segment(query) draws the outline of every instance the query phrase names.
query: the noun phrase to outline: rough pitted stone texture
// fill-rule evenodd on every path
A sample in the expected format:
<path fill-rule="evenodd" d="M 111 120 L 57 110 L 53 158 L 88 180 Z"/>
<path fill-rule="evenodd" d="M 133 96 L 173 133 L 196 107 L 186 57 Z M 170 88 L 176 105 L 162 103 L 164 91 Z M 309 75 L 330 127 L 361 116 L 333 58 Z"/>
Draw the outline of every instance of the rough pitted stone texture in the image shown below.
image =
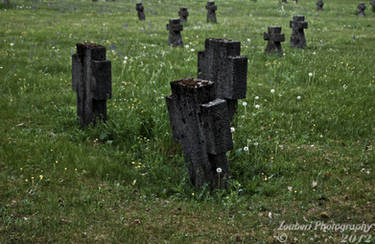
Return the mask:
<path fill-rule="evenodd" d="M 318 0 L 316 4 L 317 6 L 317 11 L 322 11 L 323 9 L 324 4 L 323 0 Z"/>
<path fill-rule="evenodd" d="M 198 78 L 215 82 L 216 92 L 217 98 L 225 99 L 227 101 L 229 116 L 231 121 L 237 109 L 237 99 L 246 98 L 247 76 L 247 58 L 240 55 L 240 42 L 222 39 L 206 39 L 205 44 L 205 51 L 198 52 Z"/>
<path fill-rule="evenodd" d="M 77 113 L 80 119 L 80 123 L 83 127 L 88 125 L 91 123 L 95 124 L 96 120 L 100 119 L 105 121 L 107 117 L 106 104 L 106 100 L 110 98 L 112 94 L 111 73 L 111 62 L 106 59 L 106 51 L 105 47 L 97 44 L 89 43 L 79 43 L 76 45 L 77 49 L 77 53 L 72 56 L 72 89 L 77 92 Z"/>
<path fill-rule="evenodd" d="M 136 8 L 139 20 L 143 20 L 141 21 L 145 20 L 144 5 L 143 7 L 142 3 L 137 3 L 136 6 Z"/>
<path fill-rule="evenodd" d="M 277 53 L 281 56 L 283 55 L 283 51 L 282 49 L 281 42 L 285 42 L 285 38 L 284 34 L 281 34 L 281 27 L 277 26 L 270 26 L 272 27 L 268 27 L 268 33 L 265 32 L 264 35 L 264 40 L 267 40 L 268 42 L 265 52 L 269 54 L 276 53 Z"/>
<path fill-rule="evenodd" d="M 181 23 L 183 23 L 187 22 L 187 20 L 189 15 L 188 10 L 186 7 L 182 7 L 182 9 L 181 7 L 178 13 L 181 21 Z"/>
<path fill-rule="evenodd" d="M 213 23 L 217 23 L 216 14 L 217 6 L 216 6 L 214 1 L 209 1 L 206 6 L 207 12 L 207 23 L 211 22 Z"/>
<path fill-rule="evenodd" d="M 169 24 L 167 24 L 167 30 L 169 30 L 169 35 L 168 44 L 175 47 L 178 46 L 182 46 L 183 44 L 183 43 L 181 35 L 181 31 L 183 30 L 183 26 L 180 19 L 170 19 L 169 22 Z"/>
<path fill-rule="evenodd" d="M 175 141 L 181 144 L 185 160 L 190 176 L 191 181 L 197 188 L 207 184 L 213 187 L 225 187 L 228 180 L 229 171 L 226 153 L 233 148 L 232 138 L 228 116 L 227 105 L 225 100 L 216 98 L 215 91 L 215 85 L 212 81 L 208 81 L 200 79 L 185 79 L 171 82 L 172 95 L 167 97 L 166 100 L 173 136 Z M 223 172 L 217 173 L 216 168 L 221 168 Z"/>
<path fill-rule="evenodd" d="M 358 9 L 357 15 L 360 16 L 365 16 L 365 10 L 366 8 L 365 3 L 359 3 L 357 7 Z"/>
<path fill-rule="evenodd" d="M 296 48 L 306 48 L 306 41 L 305 37 L 304 30 L 308 28 L 308 23 L 303 20 L 305 20 L 305 16 L 298 15 L 300 16 L 294 16 L 292 21 L 290 21 L 290 27 L 292 28 L 291 43 L 291 47 Z"/>

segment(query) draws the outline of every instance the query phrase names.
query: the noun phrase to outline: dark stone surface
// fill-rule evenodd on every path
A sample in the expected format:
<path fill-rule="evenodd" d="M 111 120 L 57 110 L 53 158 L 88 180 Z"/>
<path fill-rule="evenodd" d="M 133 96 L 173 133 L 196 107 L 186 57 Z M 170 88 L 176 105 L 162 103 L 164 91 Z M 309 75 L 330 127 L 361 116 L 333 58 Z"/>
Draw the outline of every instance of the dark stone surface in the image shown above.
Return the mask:
<path fill-rule="evenodd" d="M 292 28 L 291 43 L 291 47 L 296 48 L 306 48 L 306 41 L 305 37 L 304 30 L 308 28 L 308 23 L 303 20 L 305 20 L 305 16 L 299 15 L 298 16 L 294 16 L 292 21 L 290 21 L 290 27 Z"/>
<path fill-rule="evenodd" d="M 178 46 L 182 46 L 183 44 L 183 43 L 181 35 L 181 31 L 183 30 L 183 26 L 180 19 L 170 19 L 169 22 L 169 24 L 167 24 L 167 30 L 169 30 L 169 35 L 168 44 L 175 47 Z"/>
<path fill-rule="evenodd" d="M 188 10 L 186 7 L 182 7 L 182 9 L 181 7 L 178 13 L 179 17 L 180 17 L 181 23 L 183 23 L 187 22 L 188 18 L 189 15 Z"/>
<path fill-rule="evenodd" d="M 282 0 L 282 3 L 287 3 L 287 0 Z"/>
<path fill-rule="evenodd" d="M 357 13 L 358 16 L 365 16 L 365 11 L 366 7 L 365 3 L 359 3 L 357 7 L 358 10 Z"/>
<path fill-rule="evenodd" d="M 166 100 L 173 136 L 175 141 L 181 144 L 185 160 L 189 172 L 191 183 L 197 187 L 207 184 L 213 187 L 225 187 L 227 183 L 229 175 L 229 171 L 226 153 L 233 148 L 232 138 L 226 100 L 216 98 L 215 91 L 215 84 L 211 81 L 190 78 L 171 82 L 172 95 L 167 97 Z M 218 173 L 216 168 L 221 168 L 222 172 Z"/>
<path fill-rule="evenodd" d="M 281 34 L 281 30 L 282 28 L 278 26 L 270 26 L 272 27 L 268 27 L 268 33 L 265 32 L 264 35 L 264 40 L 267 40 L 268 42 L 265 51 L 268 54 L 277 53 L 281 56 L 283 55 L 283 51 L 282 49 L 281 42 L 285 42 L 285 38 L 284 34 Z"/>
<path fill-rule="evenodd" d="M 106 59 L 106 50 L 104 46 L 92 43 L 79 43 L 76 45 L 77 49 L 77 53 L 72 55 L 72 89 L 77 92 L 77 113 L 80 119 L 80 123 L 82 127 L 89 125 L 91 123 L 95 124 L 98 119 L 105 121 L 107 119 L 106 102 L 107 99 L 111 98 L 112 94 L 111 67 L 111 62 Z"/>
<path fill-rule="evenodd" d="M 205 39 L 205 51 L 198 52 L 198 78 L 215 82 L 216 92 L 217 98 L 225 99 L 227 101 L 229 116 L 231 121 L 237 109 L 237 99 L 246 98 L 247 76 L 247 58 L 240 55 L 240 42 L 236 41 L 221 39 Z"/>
<path fill-rule="evenodd" d="M 216 14 L 217 6 L 216 6 L 214 1 L 209 1 L 206 6 L 207 12 L 207 23 L 211 22 L 213 23 L 217 23 Z"/>
<path fill-rule="evenodd" d="M 4 0 L 4 4 L 10 5 L 8 4 L 10 4 L 10 0 Z"/>
<path fill-rule="evenodd" d="M 322 11 L 323 9 L 324 4 L 323 0 L 318 0 L 316 4 L 317 6 L 317 11 Z"/>
<path fill-rule="evenodd" d="M 372 12 L 375 12 L 375 0 L 371 0 L 370 3 L 370 4 L 372 7 Z"/>
<path fill-rule="evenodd" d="M 144 5 L 143 7 L 142 3 L 137 3 L 136 6 L 136 8 L 139 20 L 143 21 L 144 19 L 145 21 Z"/>

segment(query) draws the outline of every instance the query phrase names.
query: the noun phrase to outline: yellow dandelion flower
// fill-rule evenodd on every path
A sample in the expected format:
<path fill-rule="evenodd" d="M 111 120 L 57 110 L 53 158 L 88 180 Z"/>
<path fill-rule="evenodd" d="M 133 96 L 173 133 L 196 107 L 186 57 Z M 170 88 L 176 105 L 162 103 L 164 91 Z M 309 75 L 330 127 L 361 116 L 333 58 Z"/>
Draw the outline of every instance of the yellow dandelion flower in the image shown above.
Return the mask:
<path fill-rule="evenodd" d="M 40 180 L 42 180 L 43 179 L 43 175 L 39 175 Z"/>

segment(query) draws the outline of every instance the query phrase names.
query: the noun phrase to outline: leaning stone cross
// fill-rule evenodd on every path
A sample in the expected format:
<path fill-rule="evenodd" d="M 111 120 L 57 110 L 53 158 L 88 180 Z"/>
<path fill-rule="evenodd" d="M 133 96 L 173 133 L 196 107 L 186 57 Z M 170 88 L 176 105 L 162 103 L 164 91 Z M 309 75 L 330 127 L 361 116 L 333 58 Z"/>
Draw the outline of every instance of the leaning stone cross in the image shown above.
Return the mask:
<path fill-rule="evenodd" d="M 112 93 L 111 68 L 111 62 L 106 59 L 106 47 L 92 43 L 79 43 L 76 45 L 77 49 L 77 53 L 72 55 L 72 89 L 77 92 L 77 113 L 80 119 L 80 123 L 83 127 L 88 125 L 91 123 L 95 124 L 98 119 L 105 120 L 107 119 L 106 103 L 107 99 L 111 98 Z"/>
<path fill-rule="evenodd" d="M 217 99 L 215 95 L 215 82 L 198 79 L 184 79 L 172 82 L 171 83 L 172 96 L 166 97 L 167 104 L 174 140 L 181 144 L 184 154 L 185 162 L 187 166 L 192 184 L 197 187 L 201 187 L 205 184 L 215 187 L 221 187 L 226 185 L 229 174 L 229 170 L 226 155 L 227 152 L 233 148 L 232 137 L 230 129 L 230 122 L 228 118 L 226 101 L 222 99 Z M 223 172 L 216 171 L 219 167 Z"/>

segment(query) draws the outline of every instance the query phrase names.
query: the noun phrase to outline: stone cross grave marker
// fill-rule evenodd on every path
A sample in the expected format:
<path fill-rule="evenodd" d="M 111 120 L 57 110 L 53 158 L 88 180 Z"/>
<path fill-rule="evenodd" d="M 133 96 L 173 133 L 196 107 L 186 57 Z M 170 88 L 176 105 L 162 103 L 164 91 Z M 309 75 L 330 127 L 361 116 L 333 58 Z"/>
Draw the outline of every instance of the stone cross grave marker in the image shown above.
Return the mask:
<path fill-rule="evenodd" d="M 211 22 L 213 23 L 217 23 L 216 14 L 217 6 L 216 6 L 214 1 L 208 1 L 206 6 L 207 12 L 207 23 Z"/>
<path fill-rule="evenodd" d="M 304 30 L 308 28 L 308 23 L 303 20 L 305 20 L 305 16 L 299 15 L 298 16 L 294 16 L 292 21 L 290 21 L 290 27 L 292 28 L 291 43 L 291 47 L 296 48 L 306 48 L 306 41 L 305 37 Z"/>
<path fill-rule="evenodd" d="M 375 0 L 371 0 L 370 3 L 370 4 L 372 7 L 372 12 L 375 12 Z"/>
<path fill-rule="evenodd" d="M 187 166 L 192 184 L 197 187 L 201 187 L 205 184 L 215 187 L 221 187 L 226 186 L 228 179 L 229 171 L 226 153 L 233 148 L 232 138 L 228 116 L 227 106 L 225 100 L 216 98 L 214 82 L 200 79 L 185 79 L 171 82 L 172 95 L 165 98 L 166 99 L 174 140 L 180 144 L 184 153 L 185 162 Z"/>
<path fill-rule="evenodd" d="M 360 16 L 365 16 L 365 10 L 366 8 L 365 3 L 359 3 L 357 7 L 358 10 L 357 15 Z"/>
<path fill-rule="evenodd" d="M 183 23 L 187 22 L 187 20 L 189 15 L 188 10 L 186 7 L 182 7 L 182 9 L 181 7 L 178 13 L 181 21 L 181 23 Z"/>
<path fill-rule="evenodd" d="M 142 21 L 145 20 L 144 5 L 143 7 L 142 3 L 136 3 L 136 8 L 138 16 L 138 19 Z"/>
<path fill-rule="evenodd" d="M 316 4 L 317 6 L 317 11 L 322 11 L 323 9 L 324 4 L 323 0 L 318 0 Z"/>
<path fill-rule="evenodd" d="M 278 26 L 270 26 L 272 27 L 268 27 L 268 33 L 264 32 L 264 40 L 267 40 L 268 42 L 266 47 L 265 52 L 269 54 L 276 53 L 277 53 L 281 56 L 283 56 L 283 52 L 282 48 L 281 43 L 285 41 L 285 37 L 284 34 L 281 34 L 281 30 L 282 28 Z"/>
<path fill-rule="evenodd" d="M 91 123 L 95 124 L 98 119 L 106 121 L 107 117 L 106 100 L 112 97 L 111 62 L 106 59 L 106 49 L 104 46 L 92 43 L 79 43 L 76 45 L 77 53 L 72 55 L 72 89 L 77 92 L 77 113 L 80 119 L 81 126 L 84 127 Z"/>
<path fill-rule="evenodd" d="M 198 52 L 198 78 L 215 82 L 216 92 L 217 98 L 225 99 L 227 102 L 230 121 L 232 120 L 237 108 L 237 99 L 241 99 L 246 97 L 247 77 L 247 63 L 248 61 L 246 57 L 240 55 L 241 46 L 240 42 L 231 40 L 210 38 L 205 40 L 205 51 Z"/>
<path fill-rule="evenodd" d="M 169 24 L 167 24 L 167 30 L 169 30 L 169 35 L 168 44 L 175 47 L 178 46 L 182 46 L 183 44 L 182 38 L 181 36 L 181 32 L 183 29 L 183 25 L 181 24 L 181 20 L 178 18 L 174 18 L 176 19 L 171 19 L 169 20 Z"/>

